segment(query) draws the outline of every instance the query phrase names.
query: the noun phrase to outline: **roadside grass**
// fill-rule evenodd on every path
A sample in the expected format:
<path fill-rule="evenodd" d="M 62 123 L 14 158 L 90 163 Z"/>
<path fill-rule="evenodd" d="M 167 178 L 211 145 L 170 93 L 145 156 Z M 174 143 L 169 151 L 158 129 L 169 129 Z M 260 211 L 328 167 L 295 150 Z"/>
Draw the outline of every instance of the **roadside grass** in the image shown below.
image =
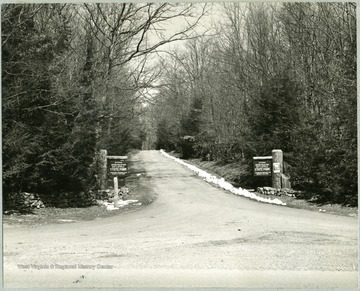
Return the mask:
<path fill-rule="evenodd" d="M 25 214 L 21 214 L 16 212 L 11 214 L 3 214 L 3 228 L 11 228 L 19 226 L 35 227 L 41 225 L 48 224 L 71 223 L 83 221 L 87 221 L 124 214 L 129 212 L 136 211 L 151 203 L 156 199 L 156 195 L 151 186 L 151 182 L 144 169 L 136 159 L 136 152 L 134 151 L 129 154 L 129 175 L 126 179 L 126 186 L 130 190 L 128 195 L 122 199 L 127 200 L 138 200 L 138 203 L 130 204 L 115 210 L 108 211 L 104 205 L 97 205 L 81 208 L 56 208 L 50 207 L 46 208 L 34 209 Z"/>
<path fill-rule="evenodd" d="M 358 207 L 345 206 L 338 204 L 325 204 L 310 200 L 301 198 L 291 197 L 285 195 L 279 196 L 273 196 L 261 194 L 255 191 L 254 192 L 258 196 L 266 198 L 272 197 L 277 198 L 286 203 L 286 206 L 289 207 L 309 210 L 314 211 L 322 212 L 330 214 L 346 216 L 358 217 Z M 236 185 L 234 184 L 235 188 L 237 185 L 239 174 L 243 172 L 241 165 L 235 164 L 228 164 L 224 165 L 217 162 L 211 161 L 203 161 L 200 159 L 187 159 L 186 162 L 198 167 L 215 176 L 219 178 L 221 177 L 231 183 L 236 181 Z M 172 152 L 171 155 L 178 157 L 180 156 Z"/>

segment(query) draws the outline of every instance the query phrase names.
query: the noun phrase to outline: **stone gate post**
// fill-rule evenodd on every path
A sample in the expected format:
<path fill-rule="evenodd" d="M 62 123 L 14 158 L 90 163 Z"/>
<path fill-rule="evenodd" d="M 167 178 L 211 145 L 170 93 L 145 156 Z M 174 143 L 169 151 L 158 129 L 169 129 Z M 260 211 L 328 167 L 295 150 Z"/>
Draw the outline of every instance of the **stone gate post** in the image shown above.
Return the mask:
<path fill-rule="evenodd" d="M 272 187 L 277 189 L 281 189 L 282 187 L 281 183 L 281 179 L 283 171 L 283 154 L 282 150 L 276 149 L 274 150 L 272 150 Z"/>
<path fill-rule="evenodd" d="M 106 189 L 107 179 L 107 150 L 102 149 L 101 151 L 100 149 L 99 160 L 99 169 L 100 173 L 99 174 L 100 184 L 100 188 L 101 190 L 105 190 Z"/>

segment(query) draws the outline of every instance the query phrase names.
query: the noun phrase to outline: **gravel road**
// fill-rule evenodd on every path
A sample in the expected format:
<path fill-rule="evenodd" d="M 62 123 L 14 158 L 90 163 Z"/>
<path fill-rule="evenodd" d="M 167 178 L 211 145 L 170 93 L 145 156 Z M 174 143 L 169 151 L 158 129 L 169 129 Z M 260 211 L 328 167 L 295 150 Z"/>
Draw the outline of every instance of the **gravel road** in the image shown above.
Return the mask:
<path fill-rule="evenodd" d="M 358 283 L 358 218 L 332 215 L 255 202 L 232 194 L 209 185 L 184 167 L 163 156 L 157 151 L 142 151 L 135 157 L 136 163 L 142 163 L 151 184 L 159 196 L 155 202 L 132 213 L 85 222 L 42 226 L 31 228 L 14 228 L 4 229 L 4 287 L 238 287 L 326 288 L 337 287 L 356 288 Z"/>

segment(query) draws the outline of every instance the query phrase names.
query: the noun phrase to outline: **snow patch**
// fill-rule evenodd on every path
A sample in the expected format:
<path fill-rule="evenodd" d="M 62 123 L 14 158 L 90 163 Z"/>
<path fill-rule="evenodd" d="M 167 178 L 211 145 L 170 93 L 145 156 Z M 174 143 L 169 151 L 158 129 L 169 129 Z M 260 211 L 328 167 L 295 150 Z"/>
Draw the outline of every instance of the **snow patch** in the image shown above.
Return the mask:
<path fill-rule="evenodd" d="M 252 193 L 244 189 L 240 188 L 236 188 L 233 186 L 223 178 L 218 178 L 215 176 L 210 174 L 205 171 L 200 169 L 193 165 L 189 164 L 178 158 L 172 156 L 167 153 L 161 148 L 160 153 L 169 158 L 172 159 L 178 163 L 183 165 L 189 169 L 196 173 L 201 177 L 207 182 L 211 184 L 214 184 L 225 190 L 229 191 L 234 194 L 252 199 L 260 202 L 279 205 L 287 205 L 278 198 L 273 199 L 269 198 L 265 198 L 258 196 L 254 193 Z"/>

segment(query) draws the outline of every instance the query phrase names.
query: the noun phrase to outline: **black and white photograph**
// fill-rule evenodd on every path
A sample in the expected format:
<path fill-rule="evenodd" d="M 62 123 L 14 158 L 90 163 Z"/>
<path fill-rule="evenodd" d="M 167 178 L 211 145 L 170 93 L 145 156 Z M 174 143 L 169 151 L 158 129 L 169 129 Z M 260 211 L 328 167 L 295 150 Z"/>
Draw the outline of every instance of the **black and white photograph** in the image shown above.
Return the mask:
<path fill-rule="evenodd" d="M 346 1 L 331 2 L 279 1 L 146 2 L 136 1 L 29 1 L 25 3 L 10 0 L 1 4 L 2 233 L 2 285 L 6 288 L 72 288 L 76 289 L 129 288 L 181 288 L 330 289 L 336 288 L 355 289 L 359 287 L 358 153 L 357 102 L 357 3 Z"/>

